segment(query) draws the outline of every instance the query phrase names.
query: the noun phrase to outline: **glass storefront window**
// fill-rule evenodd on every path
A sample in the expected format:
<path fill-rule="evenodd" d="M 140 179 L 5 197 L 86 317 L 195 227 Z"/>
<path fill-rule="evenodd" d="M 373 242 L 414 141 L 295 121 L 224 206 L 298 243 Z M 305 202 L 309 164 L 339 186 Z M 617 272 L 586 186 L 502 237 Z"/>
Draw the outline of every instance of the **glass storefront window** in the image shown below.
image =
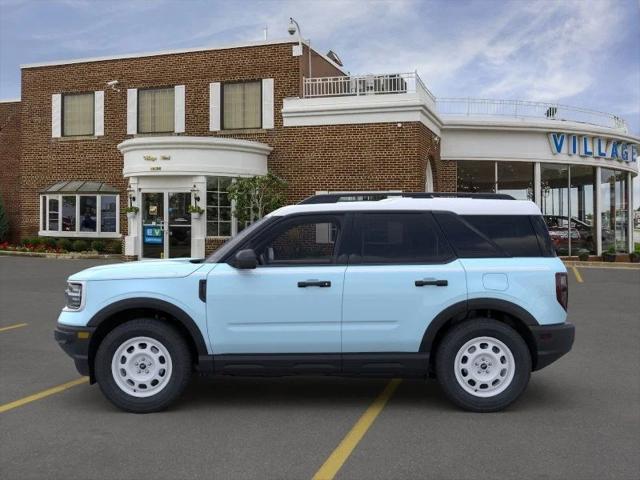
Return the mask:
<path fill-rule="evenodd" d="M 627 178 L 627 173 L 602 168 L 601 173 L 600 185 L 601 211 L 602 247 L 602 252 L 628 252 L 628 232 L 629 210 L 628 200 L 629 196 Z"/>
<path fill-rule="evenodd" d="M 103 195 L 100 200 L 101 210 L 101 232 L 116 232 L 117 218 L 117 212 L 116 205 L 117 199 L 115 195 Z"/>
<path fill-rule="evenodd" d="M 80 196 L 80 231 L 95 232 L 97 225 L 97 219 L 96 196 Z"/>
<path fill-rule="evenodd" d="M 50 194 L 41 196 L 41 216 L 42 220 L 41 231 L 63 237 L 80 237 L 82 232 L 87 232 L 89 237 L 99 237 L 103 233 L 111 237 L 118 233 L 118 209 L 119 195 L 106 195 Z M 98 208 L 101 212 L 98 217 Z"/>
<path fill-rule="evenodd" d="M 496 183 L 495 174 L 496 176 L 495 162 L 489 161 L 457 161 L 457 192 L 467 192 L 478 193 L 483 192 L 494 193 Z"/>
<path fill-rule="evenodd" d="M 552 241 L 558 255 L 570 255 L 570 244 L 569 239 L 574 233 L 570 230 L 569 217 L 569 166 L 557 164 L 541 164 L 541 209 Z"/>
<path fill-rule="evenodd" d="M 497 192 L 510 195 L 519 200 L 534 200 L 534 164 L 530 162 L 497 162 Z"/>
<path fill-rule="evenodd" d="M 62 196 L 62 231 L 76 231 L 76 196 Z"/>
<path fill-rule="evenodd" d="M 595 168 L 590 166 L 570 165 L 570 206 L 571 228 L 572 234 L 570 243 L 572 255 L 578 255 L 581 250 L 586 250 L 591 254 L 596 254 L 596 224 L 594 216 L 594 198 Z"/>
<path fill-rule="evenodd" d="M 231 201 L 227 195 L 228 188 L 232 181 L 232 177 L 207 177 L 207 204 L 206 208 L 207 220 L 207 236 L 220 236 L 227 237 L 232 235 L 232 210 Z"/>

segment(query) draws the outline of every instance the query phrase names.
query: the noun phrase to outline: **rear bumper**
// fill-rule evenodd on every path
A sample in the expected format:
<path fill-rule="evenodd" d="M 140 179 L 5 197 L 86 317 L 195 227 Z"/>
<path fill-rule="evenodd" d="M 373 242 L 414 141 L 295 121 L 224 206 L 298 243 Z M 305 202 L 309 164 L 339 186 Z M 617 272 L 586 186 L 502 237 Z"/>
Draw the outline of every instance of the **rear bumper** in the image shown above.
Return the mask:
<path fill-rule="evenodd" d="M 533 370 L 539 370 L 549 365 L 571 350 L 574 341 L 575 333 L 575 329 L 574 324 L 568 323 L 550 325 L 532 326 L 530 328 L 533 335 L 537 351 L 536 361 Z"/>
<path fill-rule="evenodd" d="M 65 326 L 58 324 L 54 332 L 54 337 L 56 341 L 60 346 L 64 352 L 68 354 L 74 361 L 76 368 L 80 374 L 86 376 L 90 375 L 89 361 L 88 356 L 90 340 L 96 328 L 86 327 L 77 327 Z"/>

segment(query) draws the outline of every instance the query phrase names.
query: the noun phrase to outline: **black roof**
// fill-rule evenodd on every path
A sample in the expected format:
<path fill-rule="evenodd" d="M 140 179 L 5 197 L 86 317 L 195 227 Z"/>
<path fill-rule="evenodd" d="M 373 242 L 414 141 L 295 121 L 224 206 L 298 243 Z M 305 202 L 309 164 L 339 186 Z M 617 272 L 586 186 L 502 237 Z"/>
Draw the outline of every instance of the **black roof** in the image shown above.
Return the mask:
<path fill-rule="evenodd" d="M 466 198 L 485 199 L 516 200 L 512 196 L 507 194 L 487 193 L 457 192 L 374 192 L 346 192 L 319 194 L 311 196 L 298 203 L 301 204 L 309 204 L 332 203 L 355 201 L 375 201 L 393 197 L 412 198 Z"/>

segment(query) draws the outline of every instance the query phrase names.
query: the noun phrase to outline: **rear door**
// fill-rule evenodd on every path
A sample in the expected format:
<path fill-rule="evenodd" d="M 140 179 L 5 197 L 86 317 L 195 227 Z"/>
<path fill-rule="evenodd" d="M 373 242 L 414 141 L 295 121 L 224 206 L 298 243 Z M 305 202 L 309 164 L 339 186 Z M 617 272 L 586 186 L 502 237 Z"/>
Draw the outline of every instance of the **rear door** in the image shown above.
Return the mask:
<path fill-rule="evenodd" d="M 351 251 L 345 278 L 343 306 L 342 353 L 385 352 L 418 352 L 425 331 L 432 319 L 450 305 L 466 300 L 467 291 L 465 273 L 460 261 L 456 259 L 450 247 L 442 235 L 430 212 L 385 212 L 381 213 L 360 213 L 355 215 L 354 226 L 348 247 Z"/>

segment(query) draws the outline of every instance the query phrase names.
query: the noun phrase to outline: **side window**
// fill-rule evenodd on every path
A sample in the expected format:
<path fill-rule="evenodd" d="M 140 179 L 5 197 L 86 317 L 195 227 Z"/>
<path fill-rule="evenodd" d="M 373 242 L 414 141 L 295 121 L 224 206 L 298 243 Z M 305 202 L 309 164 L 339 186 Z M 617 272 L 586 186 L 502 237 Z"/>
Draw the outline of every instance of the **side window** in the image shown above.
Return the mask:
<path fill-rule="evenodd" d="M 332 216 L 312 216 L 288 221 L 269 235 L 266 241 L 262 242 L 256 250 L 261 265 L 285 266 L 306 265 L 327 265 L 335 263 L 336 248 L 341 231 L 341 223 L 338 217 Z"/>
<path fill-rule="evenodd" d="M 431 215 L 426 213 L 375 213 L 358 215 L 354 232 L 355 261 L 361 264 L 404 264 L 441 263 L 453 258 L 453 253 L 441 234 Z"/>
<path fill-rule="evenodd" d="M 505 251 L 509 255 L 516 257 L 538 257 L 541 255 L 536 234 L 528 216 L 520 215 L 469 215 L 462 217 L 469 223 L 489 238 Z"/>
<path fill-rule="evenodd" d="M 434 216 L 444 232 L 448 240 L 459 258 L 469 258 L 506 257 L 505 253 L 501 251 L 482 233 L 473 227 L 456 214 L 448 212 L 435 212 Z"/>

